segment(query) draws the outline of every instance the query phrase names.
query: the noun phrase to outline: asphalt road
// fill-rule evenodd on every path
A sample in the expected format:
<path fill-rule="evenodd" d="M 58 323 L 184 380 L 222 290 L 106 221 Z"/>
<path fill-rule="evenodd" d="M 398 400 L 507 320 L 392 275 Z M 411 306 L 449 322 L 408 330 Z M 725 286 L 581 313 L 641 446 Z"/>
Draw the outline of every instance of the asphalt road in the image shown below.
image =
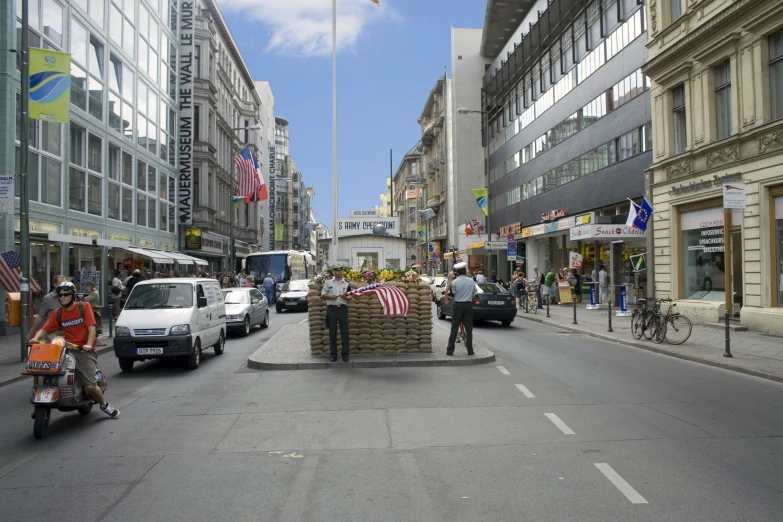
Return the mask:
<path fill-rule="evenodd" d="M 169 363 L 151 362 L 137 366 L 132 374 L 122 374 L 110 354 L 100 358 L 109 380 L 109 399 L 123 411 L 119 419 L 108 419 L 97 409 L 87 417 L 54 412 L 47 439 L 33 440 L 28 382 L 0 388 L 0 519 L 33 520 L 44 518 L 120 521 L 162 520 L 475 521 L 495 520 L 558 521 L 770 521 L 783 519 L 783 385 L 518 320 L 509 328 L 488 324 L 476 327 L 476 340 L 497 352 L 497 363 L 474 367 L 354 369 L 265 372 L 244 369 L 245 358 L 284 324 L 306 319 L 305 314 L 272 314 L 271 329 L 228 340 L 225 354 L 217 358 L 207 352 L 200 368 L 191 372 Z"/>

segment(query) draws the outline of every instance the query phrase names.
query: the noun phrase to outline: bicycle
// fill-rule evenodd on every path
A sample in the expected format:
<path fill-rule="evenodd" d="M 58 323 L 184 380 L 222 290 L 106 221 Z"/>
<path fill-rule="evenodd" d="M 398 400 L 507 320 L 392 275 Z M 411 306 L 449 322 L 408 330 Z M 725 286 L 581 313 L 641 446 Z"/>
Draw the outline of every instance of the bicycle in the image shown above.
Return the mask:
<path fill-rule="evenodd" d="M 529 313 L 532 309 L 533 314 L 537 314 L 538 305 L 536 293 L 533 290 L 531 286 L 528 286 L 525 291 L 525 295 L 521 299 L 521 305 L 523 306 L 525 313 Z"/>
<path fill-rule="evenodd" d="M 641 299 L 637 302 L 642 307 L 636 307 L 632 313 L 631 328 L 633 337 L 638 340 L 643 336 L 648 340 L 653 340 L 656 344 L 660 344 L 665 338 L 665 322 L 660 311 L 660 306 L 661 300 L 655 300 L 652 309 L 647 309 L 647 299 Z"/>
<path fill-rule="evenodd" d="M 672 299 L 664 299 L 660 301 L 671 303 L 663 319 L 663 331 L 666 342 L 673 345 L 679 345 L 685 342 L 689 337 L 692 332 L 692 325 L 689 319 L 685 316 L 679 313 L 673 311 L 676 304 Z"/>

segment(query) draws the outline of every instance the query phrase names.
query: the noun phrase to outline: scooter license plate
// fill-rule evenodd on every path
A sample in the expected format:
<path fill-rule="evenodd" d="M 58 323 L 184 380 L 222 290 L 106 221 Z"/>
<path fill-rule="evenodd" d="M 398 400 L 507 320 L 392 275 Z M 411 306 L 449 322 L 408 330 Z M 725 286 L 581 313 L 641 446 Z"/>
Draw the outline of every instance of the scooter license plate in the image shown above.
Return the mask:
<path fill-rule="evenodd" d="M 139 355 L 159 355 L 163 354 L 163 348 L 161 347 L 159 348 L 137 348 L 136 350 L 136 354 Z"/>
<path fill-rule="evenodd" d="M 46 403 L 53 402 L 59 399 L 59 391 L 57 387 L 51 386 L 43 386 L 35 389 L 35 403 Z"/>

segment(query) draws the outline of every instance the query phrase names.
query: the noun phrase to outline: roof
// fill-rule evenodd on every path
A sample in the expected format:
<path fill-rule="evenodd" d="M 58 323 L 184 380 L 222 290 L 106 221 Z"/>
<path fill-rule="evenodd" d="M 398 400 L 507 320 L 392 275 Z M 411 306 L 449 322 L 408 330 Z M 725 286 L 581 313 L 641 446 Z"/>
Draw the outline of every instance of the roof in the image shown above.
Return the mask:
<path fill-rule="evenodd" d="M 364 238 L 369 237 L 385 239 L 396 240 L 409 241 L 414 242 L 418 240 L 415 238 L 403 237 L 392 235 L 363 234 L 354 234 L 356 235 L 340 236 L 338 237 L 338 241 L 341 242 L 355 238 Z M 320 243 L 323 242 L 331 242 L 333 238 L 323 238 L 316 240 Z"/>
<path fill-rule="evenodd" d="M 535 4 L 537 0 L 487 0 L 487 4 L 484 23 L 480 53 L 482 56 L 494 58 L 508 42 L 521 22 L 523 17 Z"/>
<path fill-rule="evenodd" d="M 436 84 L 433 88 L 430 93 L 423 109 L 420 115 L 419 120 L 423 119 L 427 115 L 431 112 L 433 104 L 435 103 L 435 95 L 438 90 L 443 90 L 446 77 L 446 74 L 438 78 Z"/>
<path fill-rule="evenodd" d="M 422 143 L 420 139 L 415 146 L 406 153 L 400 161 L 396 171 L 393 178 L 396 181 L 405 167 L 409 161 L 415 160 L 415 158 L 421 155 L 422 147 Z"/>

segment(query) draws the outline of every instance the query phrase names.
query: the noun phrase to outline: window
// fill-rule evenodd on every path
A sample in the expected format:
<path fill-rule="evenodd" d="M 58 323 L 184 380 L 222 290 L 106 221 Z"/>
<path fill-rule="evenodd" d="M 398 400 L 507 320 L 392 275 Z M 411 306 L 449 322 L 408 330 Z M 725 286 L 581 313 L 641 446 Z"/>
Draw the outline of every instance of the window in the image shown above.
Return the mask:
<path fill-rule="evenodd" d="M 194 141 L 200 141 L 200 105 L 194 105 L 193 110 L 194 110 L 193 123 L 193 127 Z"/>
<path fill-rule="evenodd" d="M 102 139 L 90 133 L 88 141 L 88 168 L 96 172 L 101 173 L 102 171 Z"/>
<path fill-rule="evenodd" d="M 53 0 L 43 0 L 42 4 L 43 22 L 42 33 L 48 38 L 57 46 L 62 46 L 63 18 L 62 11 L 62 7 Z M 34 2 L 30 2 L 29 10 L 34 8 Z M 17 11 L 17 15 L 21 17 L 21 11 Z"/>
<path fill-rule="evenodd" d="M 682 16 L 682 0 L 670 0 L 670 19 L 671 23 L 673 23 Z"/>
<path fill-rule="evenodd" d="M 417 219 L 417 213 L 416 208 L 415 206 L 411 206 L 410 208 L 409 206 L 409 223 L 416 223 Z"/>
<path fill-rule="evenodd" d="M 783 195 L 779 195 L 773 198 L 774 208 L 773 207 L 774 214 L 775 238 L 777 262 L 774 266 L 775 280 L 777 284 L 777 292 L 776 299 L 778 307 L 783 307 Z M 777 193 L 780 193 L 779 188 Z"/>
<path fill-rule="evenodd" d="M 201 46 L 196 44 L 194 47 L 194 63 L 193 78 L 200 78 L 200 68 Z"/>
<path fill-rule="evenodd" d="M 89 7 L 88 11 L 90 16 L 93 20 L 99 27 L 103 27 L 104 23 L 104 4 L 105 0 L 88 0 Z"/>
<path fill-rule="evenodd" d="M 769 52 L 770 60 L 769 65 L 771 118 L 775 120 L 783 118 L 783 29 L 769 37 Z M 783 306 L 782 302 L 779 306 Z"/>
<path fill-rule="evenodd" d="M 677 87 L 672 91 L 673 105 L 674 146 L 675 155 L 685 152 L 687 146 L 686 115 L 685 89 L 684 84 Z"/>
<path fill-rule="evenodd" d="M 722 63 L 714 68 L 715 96 L 716 118 L 716 125 L 717 139 L 722 139 L 728 137 L 731 133 L 731 90 L 730 67 L 730 60 L 727 59 Z"/>
<path fill-rule="evenodd" d="M 691 298 L 720 301 L 724 299 L 725 280 L 724 276 L 725 270 L 724 250 L 723 209 L 719 207 L 680 213 L 681 259 L 681 270 L 683 298 Z"/>

